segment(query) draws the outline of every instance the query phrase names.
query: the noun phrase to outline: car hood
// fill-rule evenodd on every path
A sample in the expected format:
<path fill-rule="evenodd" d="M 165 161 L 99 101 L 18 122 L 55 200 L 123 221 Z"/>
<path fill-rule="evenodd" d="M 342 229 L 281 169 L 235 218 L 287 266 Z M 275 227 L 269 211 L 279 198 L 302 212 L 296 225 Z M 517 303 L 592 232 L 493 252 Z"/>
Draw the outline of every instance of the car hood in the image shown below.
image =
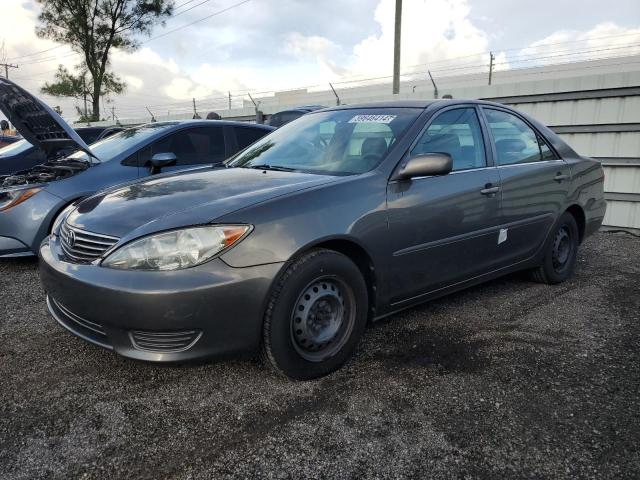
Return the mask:
<path fill-rule="evenodd" d="M 66 220 L 70 225 L 89 231 L 127 239 L 162 230 L 212 222 L 217 218 L 243 208 L 283 195 L 335 181 L 339 177 L 289 172 L 266 171 L 242 168 L 202 169 L 158 177 L 112 189 L 93 196 L 80 203 Z"/>
<path fill-rule="evenodd" d="M 93 156 L 89 148 L 77 133 L 51 108 L 39 99 L 8 79 L 0 78 L 0 109 L 23 137 L 31 144 L 44 150 L 47 154 L 69 146 L 82 150 Z"/>

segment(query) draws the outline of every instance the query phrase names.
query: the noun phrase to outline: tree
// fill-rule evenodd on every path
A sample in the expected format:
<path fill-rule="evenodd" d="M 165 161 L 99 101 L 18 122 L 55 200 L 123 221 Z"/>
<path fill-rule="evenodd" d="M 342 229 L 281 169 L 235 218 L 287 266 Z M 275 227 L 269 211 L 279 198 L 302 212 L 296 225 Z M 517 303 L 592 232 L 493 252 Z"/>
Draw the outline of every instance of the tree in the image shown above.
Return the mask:
<path fill-rule="evenodd" d="M 173 0 L 36 0 L 43 6 L 39 16 L 40 26 L 36 28 L 36 35 L 68 45 L 83 57 L 79 67 L 81 74 L 75 76 L 61 66 L 56 74 L 56 82 L 44 86 L 43 93 L 56 96 L 67 96 L 78 98 L 89 97 L 92 107 L 91 119 L 100 119 L 100 97 L 111 93 L 120 94 L 126 86 L 114 73 L 109 71 L 111 49 L 116 48 L 131 52 L 140 46 L 137 35 L 149 35 L 156 24 L 164 24 L 165 19 L 171 15 L 173 10 Z"/>
<path fill-rule="evenodd" d="M 67 70 L 64 66 L 60 65 L 55 75 L 55 83 L 46 83 L 41 89 L 41 93 L 56 97 L 69 97 L 84 101 L 84 110 L 78 109 L 82 122 L 96 120 L 100 118 L 99 113 L 94 110 L 90 115 L 87 109 L 87 100 L 94 106 L 96 99 L 96 93 L 88 87 L 91 85 L 86 69 L 78 75 L 74 75 Z M 98 94 L 97 101 L 101 97 L 110 93 L 120 94 L 124 91 L 125 85 L 112 72 L 105 72 L 103 76 L 101 88 Z"/>

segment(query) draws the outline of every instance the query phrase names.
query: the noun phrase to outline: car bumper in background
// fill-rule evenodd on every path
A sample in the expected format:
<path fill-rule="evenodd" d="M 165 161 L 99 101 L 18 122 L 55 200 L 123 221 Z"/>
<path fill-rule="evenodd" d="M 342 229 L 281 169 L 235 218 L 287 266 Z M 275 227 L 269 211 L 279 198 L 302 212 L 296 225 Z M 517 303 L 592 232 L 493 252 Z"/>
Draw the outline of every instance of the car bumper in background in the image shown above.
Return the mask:
<path fill-rule="evenodd" d="M 41 241 L 47 234 L 54 216 L 63 204 L 62 199 L 46 191 L 42 190 L 27 200 L 5 211 L 0 212 L 0 257 L 7 257 L 31 255 L 36 255 Z"/>
<path fill-rule="evenodd" d="M 33 255 L 33 253 L 29 247 L 20 241 L 16 239 L 10 237 L 6 237 L 0 236 L 0 257 L 7 257 L 26 256 Z"/>
<path fill-rule="evenodd" d="M 46 292 L 49 311 L 60 324 L 79 337 L 130 358 L 158 362 L 171 362 L 192 360 L 253 350 L 260 344 L 263 310 L 269 287 L 283 264 L 273 264 L 244 268 L 231 268 L 218 258 L 194 268 L 170 272 L 136 272 L 69 263 L 61 257 L 55 240 L 46 239 L 40 248 L 40 275 Z"/>

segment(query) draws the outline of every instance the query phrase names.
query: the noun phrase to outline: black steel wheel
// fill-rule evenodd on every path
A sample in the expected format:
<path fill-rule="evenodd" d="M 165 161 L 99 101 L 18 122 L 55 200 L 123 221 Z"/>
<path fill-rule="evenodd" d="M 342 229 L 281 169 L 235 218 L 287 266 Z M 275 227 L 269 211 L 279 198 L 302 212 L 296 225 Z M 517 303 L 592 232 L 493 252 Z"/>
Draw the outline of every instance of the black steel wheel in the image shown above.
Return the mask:
<path fill-rule="evenodd" d="M 320 362 L 335 355 L 342 348 L 352 332 L 355 321 L 355 298 L 352 288 L 336 277 L 321 277 L 307 286 L 298 299 L 293 309 L 291 317 L 291 334 L 293 344 L 301 357 L 312 362 Z"/>
<path fill-rule="evenodd" d="M 317 249 L 305 254 L 291 263 L 277 281 L 270 298 L 265 317 L 263 329 L 263 357 L 276 371 L 290 378 L 304 380 L 320 377 L 334 371 L 350 358 L 366 325 L 368 306 L 368 300 L 366 284 L 357 266 L 343 254 L 331 250 Z"/>
<path fill-rule="evenodd" d="M 552 264 L 555 272 L 561 273 L 570 265 L 570 260 L 573 256 L 573 251 L 576 247 L 576 246 L 571 237 L 571 232 L 567 225 L 562 225 L 557 231 L 554 238 L 551 256 Z"/>
<path fill-rule="evenodd" d="M 541 265 L 532 271 L 532 278 L 536 281 L 543 283 L 552 284 L 560 283 L 566 280 L 572 275 L 575 264 L 579 242 L 579 234 L 577 224 L 575 219 L 571 213 L 565 212 L 559 219 L 554 226 L 545 246 L 543 262 Z"/>

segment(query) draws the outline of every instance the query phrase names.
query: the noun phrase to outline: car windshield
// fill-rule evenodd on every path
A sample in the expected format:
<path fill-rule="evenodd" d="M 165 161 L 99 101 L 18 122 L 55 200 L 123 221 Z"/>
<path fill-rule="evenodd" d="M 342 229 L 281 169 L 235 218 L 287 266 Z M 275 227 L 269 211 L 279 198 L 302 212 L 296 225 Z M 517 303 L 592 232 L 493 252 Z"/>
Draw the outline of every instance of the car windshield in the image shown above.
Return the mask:
<path fill-rule="evenodd" d="M 27 150 L 33 146 L 26 140 L 23 139 L 8 145 L 0 149 L 0 157 L 18 154 L 23 152 Z"/>
<path fill-rule="evenodd" d="M 127 129 L 94 143 L 90 147 L 92 152 L 102 161 L 108 161 L 114 158 L 118 155 L 137 145 L 141 142 L 155 135 L 161 131 L 168 129 L 176 125 L 177 121 L 164 123 L 147 124 Z M 87 156 L 83 151 L 78 151 L 69 156 L 69 158 L 79 159 L 83 159 Z"/>
<path fill-rule="evenodd" d="M 227 164 L 228 167 L 253 168 L 299 171 L 307 173 L 338 175 L 349 175 L 362 173 L 372 170 L 383 160 L 393 144 L 397 142 L 422 111 L 414 108 L 370 108 L 338 110 L 307 114 L 264 137 L 240 153 Z"/>

